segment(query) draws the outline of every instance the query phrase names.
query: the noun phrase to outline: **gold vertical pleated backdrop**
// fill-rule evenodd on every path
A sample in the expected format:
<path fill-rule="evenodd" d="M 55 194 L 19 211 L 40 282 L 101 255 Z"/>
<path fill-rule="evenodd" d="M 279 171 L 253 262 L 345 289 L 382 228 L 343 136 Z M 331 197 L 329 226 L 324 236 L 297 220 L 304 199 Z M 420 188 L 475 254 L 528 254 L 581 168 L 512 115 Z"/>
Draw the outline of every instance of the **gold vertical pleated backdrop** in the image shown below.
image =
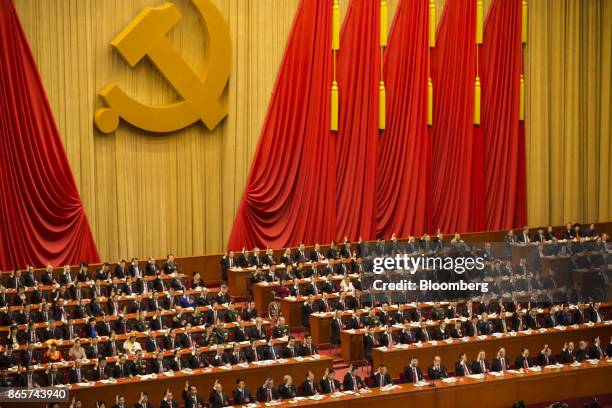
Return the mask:
<path fill-rule="evenodd" d="M 558 224 L 573 221 L 607 221 L 612 219 L 612 161 L 611 95 L 612 19 L 612 0 L 529 0 L 529 26 L 526 59 L 526 127 L 528 198 L 528 217 L 531 225 Z"/>
<path fill-rule="evenodd" d="M 154 135 L 122 123 L 115 134 L 103 135 L 92 127 L 93 110 L 98 106 L 97 91 L 109 81 L 114 81 L 142 103 L 159 104 L 177 99 L 172 89 L 146 60 L 131 69 L 108 43 L 143 7 L 161 5 L 163 0 L 13 0 L 34 54 L 102 257 L 106 259 L 133 256 L 163 256 L 169 251 L 182 255 L 222 252 L 242 194 L 284 48 L 299 0 L 213 0 L 229 24 L 233 48 L 230 81 L 226 94 L 229 116 L 213 133 L 198 124 L 172 134 Z M 611 180 L 610 73 L 612 0 L 530 0 L 530 25 L 526 59 L 529 216 L 531 223 L 563 222 L 567 218 L 574 220 L 611 220 L 612 210 L 609 193 Z M 198 71 L 204 50 L 199 19 L 188 0 L 175 0 L 184 17 L 168 36 L 188 63 Z M 436 0 L 437 20 L 441 17 L 444 0 Z M 390 0 L 389 14 L 394 14 L 398 0 Z M 341 12 L 344 17 L 349 0 L 341 0 Z M 568 168 L 568 159 L 576 160 Z M 485 0 L 485 11 L 491 0 Z"/>

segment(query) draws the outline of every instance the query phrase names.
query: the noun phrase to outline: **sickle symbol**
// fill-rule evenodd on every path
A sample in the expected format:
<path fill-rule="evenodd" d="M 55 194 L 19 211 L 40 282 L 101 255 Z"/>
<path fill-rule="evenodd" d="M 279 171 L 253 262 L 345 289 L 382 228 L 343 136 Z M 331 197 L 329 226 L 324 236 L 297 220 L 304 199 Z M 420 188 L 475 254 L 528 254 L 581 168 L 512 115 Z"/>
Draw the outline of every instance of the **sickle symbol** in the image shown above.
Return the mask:
<path fill-rule="evenodd" d="M 97 109 L 94 115 L 94 122 L 100 131 L 107 133 L 115 131 L 119 124 L 119 117 L 137 127 L 153 132 L 168 132 L 181 129 L 199 120 L 203 122 L 209 130 L 213 130 L 227 114 L 227 107 L 219 101 L 222 93 L 229 79 L 231 58 L 231 41 L 228 27 L 218 9 L 208 0 L 191 0 L 202 20 L 206 49 L 203 68 L 197 76 L 167 39 L 166 34 L 182 17 L 175 5 L 171 3 L 166 3 L 158 7 L 148 7 L 141 11 L 111 43 L 132 67 L 146 56 L 166 78 L 183 100 L 168 104 L 152 106 L 140 103 L 131 98 L 116 83 L 109 83 L 100 92 L 100 97 L 108 107 Z"/>

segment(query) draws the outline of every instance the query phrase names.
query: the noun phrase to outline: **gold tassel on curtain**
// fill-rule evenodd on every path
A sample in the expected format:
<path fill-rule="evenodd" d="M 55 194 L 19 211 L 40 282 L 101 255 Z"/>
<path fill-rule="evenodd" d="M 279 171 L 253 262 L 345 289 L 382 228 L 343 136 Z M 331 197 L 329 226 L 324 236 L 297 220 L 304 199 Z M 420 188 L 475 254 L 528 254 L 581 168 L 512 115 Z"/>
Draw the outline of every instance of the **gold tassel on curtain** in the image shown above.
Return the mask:
<path fill-rule="evenodd" d="M 340 24 L 340 15 L 339 0 L 333 0 L 332 13 L 332 50 L 336 51 L 339 50 Z"/>
<path fill-rule="evenodd" d="M 386 102 L 385 104 L 386 97 L 386 93 L 384 81 L 380 81 L 379 86 L 379 123 L 378 125 L 380 130 L 384 130 L 386 121 Z"/>
<path fill-rule="evenodd" d="M 524 121 L 525 113 L 525 85 L 524 76 L 522 73 L 520 77 L 519 100 L 519 119 L 520 121 Z"/>
<path fill-rule="evenodd" d="M 527 2 L 526 0 L 522 0 L 522 4 L 521 25 L 521 39 L 522 43 L 526 43 L 527 41 L 527 20 L 528 7 Z"/>
<path fill-rule="evenodd" d="M 481 94 L 481 84 L 479 76 L 476 76 L 475 82 L 474 97 L 474 124 L 476 125 L 480 125 L 480 116 Z"/>
<path fill-rule="evenodd" d="M 331 45 L 333 56 L 333 80 L 331 88 L 331 98 L 330 131 L 338 131 L 339 102 L 339 95 L 338 84 L 336 80 L 336 54 L 339 49 L 340 16 L 339 1 L 337 0 L 333 0 L 332 11 L 332 47 Z"/>
<path fill-rule="evenodd" d="M 378 126 L 379 130 L 384 130 L 386 123 L 386 92 L 383 71 L 383 56 L 384 48 L 387 44 L 388 26 L 388 9 L 386 0 L 381 0 L 380 5 L 380 42 L 381 52 L 380 56 L 381 60 L 381 65 L 380 69 L 381 75 L 379 86 L 379 112 L 378 117 L 379 121 Z"/>
<path fill-rule="evenodd" d="M 477 7 L 476 12 L 477 10 L 476 21 L 476 43 L 478 44 L 482 44 L 483 42 L 483 29 L 484 9 L 484 5 L 482 0 L 477 0 Z"/>
<path fill-rule="evenodd" d="M 427 125 L 432 125 L 433 121 L 433 86 L 431 77 L 428 78 L 427 91 L 427 98 L 428 96 L 427 105 Z"/>
<path fill-rule="evenodd" d="M 388 30 L 388 8 L 386 0 L 381 0 L 380 7 L 380 46 L 384 48 L 387 44 Z"/>
<path fill-rule="evenodd" d="M 330 128 L 333 132 L 338 130 L 338 117 L 339 103 L 338 88 L 337 81 L 334 80 L 332 84 L 331 91 L 331 115 Z"/>
<path fill-rule="evenodd" d="M 430 0 L 429 3 L 429 47 L 431 48 L 435 47 L 436 24 L 436 11 L 435 0 Z"/>

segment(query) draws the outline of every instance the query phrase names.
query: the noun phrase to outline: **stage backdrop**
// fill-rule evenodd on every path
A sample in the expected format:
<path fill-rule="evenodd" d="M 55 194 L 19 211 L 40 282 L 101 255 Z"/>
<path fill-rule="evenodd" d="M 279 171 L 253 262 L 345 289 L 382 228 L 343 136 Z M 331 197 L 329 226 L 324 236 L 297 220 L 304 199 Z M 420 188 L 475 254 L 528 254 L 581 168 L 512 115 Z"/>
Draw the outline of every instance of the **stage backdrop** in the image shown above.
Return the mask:
<path fill-rule="evenodd" d="M 299 0 L 213 0 L 227 20 L 232 38 L 232 69 L 226 97 L 229 109 L 228 118 L 212 133 L 199 124 L 169 135 L 150 135 L 122 123 L 115 135 L 101 135 L 92 125 L 93 110 L 98 106 L 97 93 L 106 82 L 117 81 L 128 93 L 144 103 L 164 103 L 176 98 L 169 86 L 146 61 L 131 69 L 108 43 L 145 6 L 158 6 L 162 0 L 13 0 L 33 52 L 102 258 L 113 259 L 135 255 L 165 255 L 169 250 L 182 255 L 220 252 L 224 248 L 241 198 L 289 31 Z M 612 2 L 604 0 L 563 0 L 543 2 L 530 0 L 529 35 L 525 53 L 527 101 L 526 126 L 527 153 L 528 215 L 530 224 L 607 220 L 612 219 L 611 176 L 610 74 Z M 200 23 L 187 0 L 175 0 L 184 17 L 168 36 L 191 66 L 198 69 L 203 55 Z M 389 0 L 390 20 L 395 12 L 397 0 Z M 439 21 L 445 0 L 436 0 Z M 349 0 L 340 0 L 342 14 L 344 18 Z"/>

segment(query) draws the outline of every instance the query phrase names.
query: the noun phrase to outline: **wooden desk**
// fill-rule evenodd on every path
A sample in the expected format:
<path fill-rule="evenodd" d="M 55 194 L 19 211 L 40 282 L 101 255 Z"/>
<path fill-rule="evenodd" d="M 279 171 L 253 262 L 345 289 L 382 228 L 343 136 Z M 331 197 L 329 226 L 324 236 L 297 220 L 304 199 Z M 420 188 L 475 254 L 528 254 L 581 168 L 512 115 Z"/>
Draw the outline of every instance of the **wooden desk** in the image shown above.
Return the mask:
<path fill-rule="evenodd" d="M 334 313 L 318 314 L 320 313 L 314 313 L 309 316 L 310 328 L 310 332 L 312 339 L 315 344 L 323 344 L 330 343 L 331 339 L 331 321 Z"/>
<path fill-rule="evenodd" d="M 228 287 L 229 288 L 228 292 L 233 296 L 240 297 L 244 297 L 248 295 L 248 284 L 250 271 L 246 269 L 238 268 L 232 268 L 227 271 Z"/>
<path fill-rule="evenodd" d="M 372 357 L 374 368 L 383 363 L 387 366 L 390 374 L 393 378 L 397 378 L 412 356 L 418 357 L 420 366 L 425 374 L 435 355 L 439 355 L 449 371 L 453 371 L 459 353 L 466 352 L 470 362 L 476 359 L 478 352 L 483 349 L 486 353 L 486 359 L 490 362 L 496 355 L 499 348 L 504 347 L 506 351 L 506 356 L 512 364 L 524 346 L 529 349 L 532 357 L 536 357 L 545 344 L 548 344 L 555 354 L 559 353 L 566 341 L 574 341 L 577 348 L 577 342 L 581 340 L 589 340 L 598 335 L 602 341 L 609 339 L 612 334 L 612 325 L 600 323 L 590 326 L 582 325 L 577 329 L 568 326 L 565 330 L 549 329 L 544 333 L 535 331 L 530 334 L 519 333 L 515 336 L 508 335 L 498 338 L 490 336 L 485 340 L 480 340 L 473 338 L 466 342 L 454 338 L 451 344 L 439 340 L 435 346 L 429 343 L 422 343 L 421 347 L 412 344 L 407 348 L 382 349 L 378 348 L 372 350 Z"/>
<path fill-rule="evenodd" d="M 274 295 L 276 288 L 280 285 L 269 283 L 258 283 L 252 286 L 254 299 L 256 306 L 257 311 L 260 313 L 267 311 L 269 305 L 274 299 Z"/>
<path fill-rule="evenodd" d="M 301 306 L 304 301 L 300 298 L 281 298 L 280 301 L 281 311 L 282 315 L 285 319 L 286 324 L 291 328 L 297 328 L 302 327 L 301 318 Z"/>
<path fill-rule="evenodd" d="M 441 381 L 436 381 L 436 397 L 437 407 L 446 407 L 465 408 L 485 405 L 491 408 L 509 407 L 518 400 L 523 400 L 527 405 L 552 401 L 561 401 L 576 398 L 612 393 L 612 384 L 610 380 L 612 373 L 612 363 L 604 360 L 594 367 L 588 363 L 584 363 L 579 367 L 571 367 L 565 364 L 561 369 L 546 368 L 539 372 L 528 371 L 521 374 L 506 373 L 505 377 L 495 377 L 488 373 L 484 379 L 461 378 L 456 384 L 446 384 Z"/>
<path fill-rule="evenodd" d="M 312 370 L 317 378 L 321 378 L 325 369 L 332 367 L 333 358 L 326 356 L 320 356 L 320 358 L 288 359 L 283 363 L 275 362 L 269 365 L 262 365 L 248 364 L 248 367 L 234 366 L 229 370 L 218 367 L 194 370 L 192 374 L 187 374 L 183 372 L 175 372 L 173 377 L 161 375 L 153 379 L 142 379 L 137 377 L 130 379 L 123 379 L 117 380 L 117 384 L 107 384 L 100 382 L 96 382 L 95 387 L 80 387 L 75 385 L 71 386 L 71 395 L 81 399 L 84 407 L 95 407 L 95 400 L 104 400 L 108 403 L 114 401 L 115 395 L 120 394 L 124 395 L 130 406 L 137 400 L 141 391 L 146 391 L 154 405 L 157 406 L 167 388 L 171 389 L 180 406 L 184 404 L 181 395 L 186 381 L 196 385 L 201 396 L 207 400 L 215 380 L 220 380 L 225 394 L 231 395 L 231 390 L 235 388 L 236 379 L 243 378 L 253 393 L 263 382 L 265 378 L 272 377 L 277 385 L 282 383 L 282 377 L 286 374 L 292 375 L 295 383 L 301 383 L 307 371 Z"/>

